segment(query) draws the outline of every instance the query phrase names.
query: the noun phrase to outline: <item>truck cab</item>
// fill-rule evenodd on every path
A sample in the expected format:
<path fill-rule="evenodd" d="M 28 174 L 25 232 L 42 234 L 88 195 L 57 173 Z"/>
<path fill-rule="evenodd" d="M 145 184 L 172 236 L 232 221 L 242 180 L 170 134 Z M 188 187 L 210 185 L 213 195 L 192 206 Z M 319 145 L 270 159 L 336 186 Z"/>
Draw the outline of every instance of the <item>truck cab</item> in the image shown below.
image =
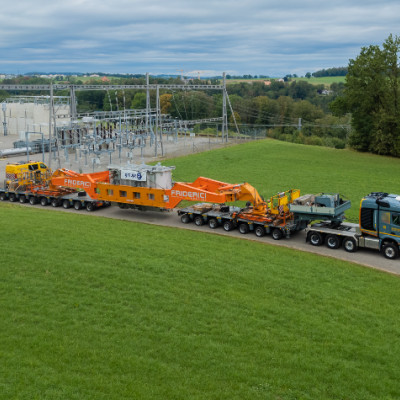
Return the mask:
<path fill-rule="evenodd" d="M 43 162 L 33 161 L 23 162 L 9 164 L 6 165 L 6 188 L 13 182 L 18 182 L 19 185 L 27 184 L 32 182 L 41 180 L 47 178 L 51 174 L 51 170 Z"/>
<path fill-rule="evenodd" d="M 400 232 L 400 195 L 391 194 L 380 192 L 373 192 L 361 200 L 359 221 L 361 233 L 364 237 L 376 242 L 378 248 L 386 258 L 392 259 L 397 258 L 399 254 Z"/>

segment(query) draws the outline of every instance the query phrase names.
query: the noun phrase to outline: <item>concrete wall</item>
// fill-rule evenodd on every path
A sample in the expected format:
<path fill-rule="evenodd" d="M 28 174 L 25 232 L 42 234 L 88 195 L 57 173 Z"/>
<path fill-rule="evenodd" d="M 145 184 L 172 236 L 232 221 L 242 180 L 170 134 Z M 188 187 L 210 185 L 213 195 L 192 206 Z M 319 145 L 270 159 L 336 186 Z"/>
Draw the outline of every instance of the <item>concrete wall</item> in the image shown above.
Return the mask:
<path fill-rule="evenodd" d="M 6 118 L 8 135 L 13 135 L 17 138 L 25 139 L 25 132 L 41 132 L 48 136 L 49 126 L 49 104 L 19 103 L 7 103 L 6 108 Z M 69 114 L 70 110 L 68 105 L 58 105 L 55 107 L 56 115 L 62 115 Z M 4 135 L 4 113 L 0 107 L 0 136 Z M 68 122 L 70 119 L 57 118 L 56 122 L 58 126 L 62 125 L 63 121 Z"/>

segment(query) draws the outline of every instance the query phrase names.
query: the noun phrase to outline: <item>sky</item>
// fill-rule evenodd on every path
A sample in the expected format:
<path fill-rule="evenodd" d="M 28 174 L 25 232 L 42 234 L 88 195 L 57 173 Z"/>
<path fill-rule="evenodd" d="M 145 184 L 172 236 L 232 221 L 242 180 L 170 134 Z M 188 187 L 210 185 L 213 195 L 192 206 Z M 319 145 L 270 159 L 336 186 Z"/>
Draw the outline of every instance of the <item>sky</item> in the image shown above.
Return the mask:
<path fill-rule="evenodd" d="M 290 74 L 301 76 L 326 68 L 347 66 L 350 59 L 356 58 L 363 46 L 381 45 L 390 34 L 399 35 L 400 2 L 396 0 L 333 0 L 329 1 L 313 0 L 228 0 L 62 0 L 0 0 L 0 73 L 24 74 L 30 72 L 71 72 L 94 73 L 169 74 L 191 76 L 213 76 L 222 74 L 241 75 L 247 74 L 280 77 Z"/>

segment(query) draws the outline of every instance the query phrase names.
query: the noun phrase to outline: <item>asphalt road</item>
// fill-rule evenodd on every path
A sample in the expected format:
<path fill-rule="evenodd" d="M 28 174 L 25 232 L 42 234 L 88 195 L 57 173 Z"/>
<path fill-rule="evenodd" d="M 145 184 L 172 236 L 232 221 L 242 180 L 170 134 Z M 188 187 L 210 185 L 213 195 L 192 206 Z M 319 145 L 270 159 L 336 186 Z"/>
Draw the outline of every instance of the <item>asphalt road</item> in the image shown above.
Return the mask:
<path fill-rule="evenodd" d="M 347 261 L 393 274 L 400 275 L 400 259 L 394 260 L 389 260 L 383 257 L 379 252 L 369 249 L 361 249 L 354 253 L 349 253 L 341 249 L 333 250 L 329 249 L 325 246 L 313 246 L 305 242 L 305 232 L 298 232 L 290 238 L 285 238 L 277 241 L 268 235 L 261 238 L 256 237 L 254 233 L 240 234 L 237 229 L 229 232 L 224 231 L 222 227 L 215 229 L 210 229 L 207 224 L 199 227 L 193 223 L 183 224 L 175 211 L 165 212 L 148 211 L 144 212 L 130 209 L 121 209 L 115 206 L 99 209 L 93 212 L 88 212 L 85 210 L 65 209 L 61 207 L 54 208 L 50 206 L 44 207 L 37 205 L 33 206 L 26 204 L 27 207 L 40 207 L 49 211 L 72 212 L 95 217 L 104 217 L 109 218 L 176 228 L 194 230 L 204 232 L 208 234 L 215 234 L 233 237 L 239 240 L 250 240 L 264 243 L 268 245 L 281 246 L 337 259 Z"/>

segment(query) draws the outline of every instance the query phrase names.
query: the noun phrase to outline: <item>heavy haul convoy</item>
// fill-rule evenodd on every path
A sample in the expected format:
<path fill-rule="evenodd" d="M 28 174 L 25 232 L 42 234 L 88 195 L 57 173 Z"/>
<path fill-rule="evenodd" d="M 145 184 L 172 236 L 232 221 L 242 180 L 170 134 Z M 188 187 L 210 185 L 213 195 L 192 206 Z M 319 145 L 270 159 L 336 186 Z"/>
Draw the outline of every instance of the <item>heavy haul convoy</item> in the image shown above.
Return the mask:
<path fill-rule="evenodd" d="M 386 258 L 395 259 L 399 254 L 400 232 L 400 196 L 383 193 L 372 193 L 362 199 L 360 207 L 359 224 L 346 223 L 344 214 L 351 206 L 350 201 L 343 200 L 339 194 L 300 195 L 300 190 L 294 189 L 276 194 L 266 201 L 260 195 L 254 187 L 247 183 L 230 184 L 199 176 L 193 183 L 172 181 L 172 167 L 128 164 L 126 167 L 110 166 L 107 171 L 92 173 L 79 173 L 65 169 L 58 169 L 54 173 L 42 162 L 7 164 L 5 185 L 0 190 L 0 200 L 18 201 L 24 203 L 58 206 L 78 209 L 85 208 L 90 211 L 116 203 L 121 209 L 132 208 L 143 210 L 173 210 L 181 201 L 186 200 L 199 203 L 176 210 L 182 222 L 200 225 L 206 224 L 213 229 L 220 227 L 227 231 L 237 228 L 242 235 L 251 232 L 260 237 L 270 233 L 274 239 L 289 238 L 292 233 L 302 230 L 307 231 L 306 240 L 316 247 L 325 243 L 331 249 L 342 247 L 349 252 L 353 252 L 362 247 L 380 250 Z M 246 206 L 228 205 L 238 201 L 246 202 Z"/>

